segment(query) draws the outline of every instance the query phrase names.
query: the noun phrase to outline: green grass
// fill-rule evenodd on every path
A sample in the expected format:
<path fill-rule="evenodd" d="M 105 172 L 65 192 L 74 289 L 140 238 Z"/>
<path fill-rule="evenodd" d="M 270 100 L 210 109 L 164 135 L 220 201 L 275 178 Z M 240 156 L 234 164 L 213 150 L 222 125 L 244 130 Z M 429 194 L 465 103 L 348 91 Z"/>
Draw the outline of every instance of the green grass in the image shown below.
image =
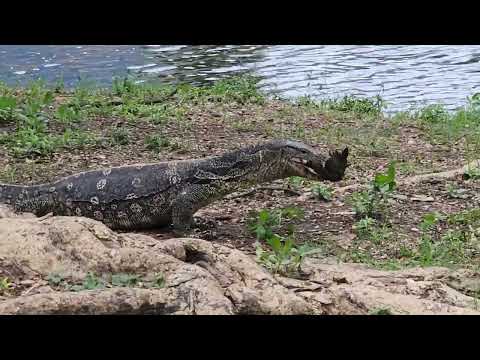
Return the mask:
<path fill-rule="evenodd" d="M 39 157 L 48 156 L 61 148 L 72 148 L 92 143 L 88 137 L 79 133 L 77 125 L 101 116 L 106 117 L 121 117 L 133 122 L 146 118 L 154 124 L 163 124 L 173 121 L 181 123 L 182 128 L 187 129 L 191 126 L 185 118 L 189 107 L 196 103 L 218 102 L 248 104 L 262 104 L 266 98 L 258 89 L 257 84 L 260 79 L 249 76 L 241 76 L 219 81 L 207 86 L 198 87 L 182 84 L 176 86 L 168 85 L 154 85 L 136 84 L 130 79 L 115 80 L 111 90 L 96 88 L 88 85 L 80 85 L 72 91 L 65 91 L 62 86 L 47 87 L 43 81 L 32 82 L 29 86 L 23 89 L 15 89 L 2 85 L 0 87 L 0 123 L 12 124 L 16 127 L 13 132 L 1 134 L 0 141 L 15 157 Z M 158 136 L 153 136 L 146 141 L 147 147 L 155 151 L 166 147 L 173 150 L 180 147 L 174 142 L 165 140 Z M 128 136 L 120 131 L 111 135 L 113 144 L 126 145 Z M 56 98 L 59 95 L 66 99 L 57 105 Z M 64 132 L 58 132 L 63 126 Z"/>
<path fill-rule="evenodd" d="M 465 267 L 478 269 L 478 265 L 480 258 L 480 208 L 473 209 L 447 215 L 436 212 L 425 214 L 419 226 L 421 233 L 416 246 L 412 248 L 401 247 L 397 256 L 386 259 L 377 259 L 374 254 L 378 249 L 383 250 L 392 236 L 393 230 L 386 226 L 382 228 L 374 219 L 366 218 L 360 220 L 354 225 L 354 229 L 358 236 L 361 246 L 366 239 L 372 243 L 372 247 L 357 246 L 350 250 L 343 253 L 340 258 L 344 261 L 358 262 L 382 269 L 395 270 L 407 267 L 421 266 L 422 267 L 439 266 L 453 268 Z"/>

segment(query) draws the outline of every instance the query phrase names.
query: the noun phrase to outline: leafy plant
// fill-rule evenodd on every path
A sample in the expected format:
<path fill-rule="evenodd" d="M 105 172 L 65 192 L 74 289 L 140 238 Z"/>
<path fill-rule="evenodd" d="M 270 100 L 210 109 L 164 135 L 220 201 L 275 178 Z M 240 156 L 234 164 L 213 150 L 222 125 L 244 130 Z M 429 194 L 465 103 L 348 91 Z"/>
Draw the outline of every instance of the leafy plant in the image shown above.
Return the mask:
<path fill-rule="evenodd" d="M 151 135 L 146 138 L 145 141 L 146 148 L 149 150 L 156 151 L 162 151 L 160 150 L 166 148 L 170 150 L 175 150 L 180 148 L 181 147 L 178 143 L 170 141 L 170 140 L 163 136 L 159 135 Z"/>
<path fill-rule="evenodd" d="M 312 187 L 312 193 L 319 199 L 321 199 L 327 201 L 331 201 L 333 196 L 333 192 L 332 188 L 322 184 L 318 183 Z"/>
<path fill-rule="evenodd" d="M 464 189 L 459 189 L 450 184 L 447 184 L 446 189 L 448 196 L 451 198 L 467 199 L 469 196 L 470 195 L 466 194 L 466 190 Z"/>
<path fill-rule="evenodd" d="M 127 129 L 123 128 L 116 128 L 112 130 L 110 134 L 111 140 L 112 143 L 118 145 L 125 145 L 129 144 L 129 133 Z"/>
<path fill-rule="evenodd" d="M 68 124 L 75 121 L 79 120 L 79 112 L 66 104 L 61 104 L 58 108 L 55 114 L 55 117 L 62 123 Z"/>
<path fill-rule="evenodd" d="M 468 167 L 465 171 L 463 175 L 466 180 L 476 180 L 480 179 L 480 169 L 476 167 Z"/>
<path fill-rule="evenodd" d="M 81 285 L 66 286 L 68 287 L 66 288 L 72 291 L 90 290 L 97 289 L 101 289 L 105 288 L 105 281 L 98 277 L 93 273 L 89 272 L 86 276 Z"/>
<path fill-rule="evenodd" d="M 250 230 L 255 234 L 258 240 L 266 240 L 270 238 L 274 235 L 274 228 L 281 226 L 284 219 L 292 220 L 299 219 L 303 217 L 303 212 L 301 209 L 293 207 L 287 207 L 287 208 L 271 211 L 264 209 L 256 213 L 252 213 L 248 221 L 248 226 Z"/>
<path fill-rule="evenodd" d="M 166 283 L 166 282 L 165 278 L 163 274 L 156 274 L 154 281 L 152 285 L 153 288 L 164 288 Z"/>
<path fill-rule="evenodd" d="M 390 309 L 386 308 L 379 308 L 377 309 L 371 310 L 369 313 L 369 315 L 393 315 Z"/>
<path fill-rule="evenodd" d="M 65 281 L 63 275 L 55 273 L 53 273 L 48 275 L 47 280 L 48 281 L 50 285 L 57 286 L 61 284 L 61 283 Z"/>
<path fill-rule="evenodd" d="M 393 162 L 388 165 L 387 173 L 377 173 L 369 185 L 368 190 L 353 193 L 350 199 L 354 211 L 358 218 L 366 217 L 377 218 L 383 211 L 390 195 L 396 187 L 395 174 L 395 166 Z"/>
<path fill-rule="evenodd" d="M 1 96 L 0 99 L 0 121 L 3 122 L 10 121 L 15 119 L 15 111 L 17 107 L 17 102 L 15 98 L 11 96 Z"/>
<path fill-rule="evenodd" d="M 366 239 L 370 241 L 375 244 L 380 244 L 391 237 L 392 233 L 389 227 L 385 224 L 380 224 L 374 219 L 368 217 L 364 217 L 355 223 L 353 227 L 354 230 L 357 234 L 360 239 Z"/>
<path fill-rule="evenodd" d="M 444 219 L 445 217 L 441 214 L 437 212 L 431 212 L 433 213 L 429 213 L 425 214 L 420 225 L 421 230 L 425 232 L 432 230 L 433 228 L 439 221 Z"/>
<path fill-rule="evenodd" d="M 299 188 L 304 184 L 305 180 L 304 178 L 297 176 L 291 176 L 293 177 L 289 177 L 287 181 L 289 185 L 293 187 L 294 188 Z"/>
<path fill-rule="evenodd" d="M 320 252 L 320 249 L 312 247 L 306 244 L 298 247 L 296 246 L 292 237 L 287 237 L 285 240 L 276 234 L 266 240 L 271 249 L 272 250 L 265 250 L 258 242 L 256 248 L 257 260 L 266 268 L 274 273 L 280 273 L 286 275 L 288 275 L 298 271 L 304 258 L 310 255 Z"/>
<path fill-rule="evenodd" d="M 138 275 L 132 274 L 121 273 L 119 274 L 115 274 L 111 276 L 111 283 L 113 286 L 126 287 L 134 286 L 138 283 L 139 279 Z"/>
<path fill-rule="evenodd" d="M 372 228 L 374 228 L 376 224 L 376 220 L 367 216 L 361 219 L 355 223 L 353 227 L 355 231 L 357 231 L 360 235 L 364 235 L 369 233 L 370 232 Z"/>
<path fill-rule="evenodd" d="M 304 257 L 320 251 L 306 244 L 300 246 L 296 246 L 294 239 L 295 230 L 293 224 L 287 224 L 288 235 L 284 237 L 274 233 L 282 224 L 286 220 L 294 220 L 303 217 L 303 210 L 293 207 L 289 207 L 272 211 L 264 209 L 260 211 L 249 219 L 249 228 L 257 237 L 256 251 L 257 255 L 257 260 L 265 267 L 275 273 L 279 272 L 284 274 L 288 274 L 298 270 Z M 260 242 L 264 240 L 271 249 L 264 249 Z"/>
<path fill-rule="evenodd" d="M 5 277 L 0 279 L 0 294 L 3 293 L 7 292 L 12 286 L 12 284 L 7 277 Z"/>

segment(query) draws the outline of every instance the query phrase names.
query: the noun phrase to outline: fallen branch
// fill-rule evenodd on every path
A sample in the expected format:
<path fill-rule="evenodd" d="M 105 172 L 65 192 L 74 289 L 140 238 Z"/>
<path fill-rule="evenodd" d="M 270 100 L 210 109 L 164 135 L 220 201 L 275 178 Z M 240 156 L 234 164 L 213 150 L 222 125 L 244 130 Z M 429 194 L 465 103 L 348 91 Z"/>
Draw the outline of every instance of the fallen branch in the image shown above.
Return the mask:
<path fill-rule="evenodd" d="M 411 185 L 425 181 L 440 180 L 452 179 L 459 175 L 464 174 L 468 170 L 474 168 L 480 168 L 480 160 L 475 160 L 459 168 L 451 170 L 441 172 L 424 174 L 412 176 L 401 180 L 397 181 L 397 186 Z M 354 184 L 336 189 L 334 193 L 341 194 L 350 191 L 355 191 L 368 185 L 366 184 Z"/>

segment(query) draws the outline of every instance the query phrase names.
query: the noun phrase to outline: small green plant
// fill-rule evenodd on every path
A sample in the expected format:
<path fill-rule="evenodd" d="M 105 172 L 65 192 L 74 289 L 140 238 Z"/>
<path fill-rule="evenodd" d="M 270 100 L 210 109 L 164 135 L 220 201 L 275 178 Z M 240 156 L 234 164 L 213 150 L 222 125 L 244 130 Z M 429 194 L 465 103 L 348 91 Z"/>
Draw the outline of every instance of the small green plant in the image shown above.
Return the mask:
<path fill-rule="evenodd" d="M 364 217 L 355 223 L 353 226 L 354 231 L 355 231 L 360 239 L 365 239 L 370 241 L 373 243 L 378 245 L 382 243 L 387 240 L 389 240 L 392 234 L 391 229 L 385 224 L 380 224 L 374 219 L 368 217 Z"/>
<path fill-rule="evenodd" d="M 0 294 L 6 293 L 11 289 L 13 284 L 11 283 L 7 277 L 5 277 L 0 279 Z"/>
<path fill-rule="evenodd" d="M 446 191 L 449 197 L 452 198 L 465 199 L 469 198 L 469 195 L 467 194 L 465 189 L 459 189 L 454 186 L 450 184 L 447 184 L 446 187 Z"/>
<path fill-rule="evenodd" d="M 64 282 L 65 280 L 65 279 L 62 274 L 53 273 L 51 274 L 49 274 L 47 278 L 48 283 L 52 286 L 58 286 Z"/>
<path fill-rule="evenodd" d="M 138 275 L 132 274 L 121 273 L 119 274 L 115 274 L 111 276 L 111 283 L 113 286 L 126 287 L 130 287 L 134 286 L 138 283 L 139 279 Z"/>
<path fill-rule="evenodd" d="M 297 176 L 292 176 L 287 179 L 288 184 L 294 188 L 297 189 L 304 185 L 305 181 L 305 179 L 301 177 Z"/>
<path fill-rule="evenodd" d="M 370 233 L 372 229 L 376 226 L 376 220 L 367 216 L 359 220 L 353 225 L 353 229 L 360 235 L 363 236 Z"/>
<path fill-rule="evenodd" d="M 284 237 L 274 233 L 286 220 L 295 220 L 303 217 L 303 210 L 293 207 L 289 207 L 272 211 L 264 209 L 260 211 L 250 218 L 248 222 L 249 229 L 256 235 L 257 239 L 256 249 L 257 259 L 264 267 L 275 273 L 289 274 L 298 270 L 304 257 L 320 251 L 314 248 L 307 244 L 300 246 L 296 246 L 294 239 L 295 231 L 293 224 L 287 224 L 287 229 L 288 235 Z M 260 242 L 264 240 L 271 249 L 264 249 Z"/>
<path fill-rule="evenodd" d="M 464 179 L 469 180 L 479 180 L 480 178 L 480 169 L 476 167 L 468 167 L 465 171 L 463 175 Z"/>
<path fill-rule="evenodd" d="M 132 94 L 134 94 L 140 91 L 141 91 L 141 85 L 135 84 L 135 82 L 131 79 L 127 77 L 122 78 L 124 79 L 114 78 L 113 81 L 112 86 L 113 94 L 120 96 Z"/>
<path fill-rule="evenodd" d="M 369 313 L 369 315 L 393 315 L 390 309 L 386 308 L 376 308 L 378 309 L 371 310 Z"/>
<path fill-rule="evenodd" d="M 11 121 L 15 119 L 15 113 L 17 106 L 17 102 L 15 98 L 11 96 L 1 96 L 0 99 L 0 122 L 6 122 Z"/>
<path fill-rule="evenodd" d="M 67 285 L 67 289 L 72 291 L 91 290 L 97 289 L 101 289 L 105 288 L 105 281 L 102 279 L 98 277 L 93 273 L 89 272 L 86 276 L 81 285 L 72 285 L 74 286 Z"/>
<path fill-rule="evenodd" d="M 181 148 L 181 147 L 177 142 L 173 142 L 166 138 L 166 137 L 159 135 L 151 135 L 146 138 L 145 141 L 146 148 L 149 150 L 157 152 L 161 151 L 162 149 L 177 150 Z"/>
<path fill-rule="evenodd" d="M 123 128 L 115 128 L 110 132 L 111 143 L 117 145 L 125 145 L 129 144 L 130 140 L 129 139 L 129 132 L 127 129 Z"/>
<path fill-rule="evenodd" d="M 414 258 L 422 266 L 430 266 L 434 265 L 445 266 L 452 266 L 465 265 L 469 264 L 478 257 L 480 246 L 480 209 L 472 209 L 447 216 L 437 213 L 430 213 L 425 215 L 420 225 L 422 233 L 417 253 Z"/>
<path fill-rule="evenodd" d="M 395 166 L 393 162 L 389 164 L 389 165 L 386 173 L 377 173 L 367 190 L 353 193 L 350 199 L 354 212 L 358 218 L 366 217 L 377 218 L 384 210 L 389 197 L 395 188 L 396 184 L 395 177 Z"/>
<path fill-rule="evenodd" d="M 256 248 L 257 259 L 265 268 L 274 273 L 280 273 L 285 275 L 289 275 L 299 271 L 302 262 L 305 257 L 315 254 L 321 251 L 319 249 L 306 244 L 297 247 L 292 237 L 290 236 L 284 239 L 275 234 L 266 240 L 266 241 L 271 248 L 271 250 L 265 250 L 258 242 Z"/>
<path fill-rule="evenodd" d="M 248 221 L 248 226 L 251 232 L 255 234 L 258 240 L 266 240 L 270 238 L 274 235 L 273 230 L 281 226 L 284 219 L 290 220 L 294 220 L 302 218 L 304 214 L 302 209 L 291 207 L 287 207 L 287 208 L 271 211 L 264 209 L 256 213 L 254 212 L 250 217 Z M 290 228 L 288 232 L 292 232 Z"/>
<path fill-rule="evenodd" d="M 156 274 L 154 280 L 153 284 L 152 285 L 153 288 L 164 288 L 166 284 L 166 282 L 165 278 L 163 274 Z"/>
<path fill-rule="evenodd" d="M 425 214 L 420 224 L 420 227 L 423 232 L 426 232 L 432 230 L 437 223 L 445 218 L 443 215 L 438 212 L 431 212 L 433 213 L 429 213 Z"/>
<path fill-rule="evenodd" d="M 58 108 L 55 114 L 56 120 L 57 118 L 59 122 L 66 124 L 70 124 L 70 123 L 78 121 L 80 116 L 78 111 L 71 107 L 66 104 L 61 104 Z"/>
<path fill-rule="evenodd" d="M 312 193 L 319 199 L 326 201 L 331 201 L 333 197 L 333 191 L 331 187 L 318 183 L 319 184 L 315 184 L 312 188 Z"/>

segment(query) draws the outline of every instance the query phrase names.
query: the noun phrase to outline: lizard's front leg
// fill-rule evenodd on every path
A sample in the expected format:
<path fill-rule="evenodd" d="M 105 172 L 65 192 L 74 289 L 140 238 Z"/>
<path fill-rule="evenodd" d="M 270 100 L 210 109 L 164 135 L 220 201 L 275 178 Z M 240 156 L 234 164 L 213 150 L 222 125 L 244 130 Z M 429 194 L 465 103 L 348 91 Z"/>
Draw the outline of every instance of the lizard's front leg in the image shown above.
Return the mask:
<path fill-rule="evenodd" d="M 197 227 L 204 227 L 205 222 L 193 217 L 194 213 L 199 209 L 209 203 L 209 189 L 199 185 L 195 185 L 182 190 L 175 200 L 172 206 L 172 221 L 174 232 L 177 236 L 186 236 L 191 233 L 192 228 Z"/>

